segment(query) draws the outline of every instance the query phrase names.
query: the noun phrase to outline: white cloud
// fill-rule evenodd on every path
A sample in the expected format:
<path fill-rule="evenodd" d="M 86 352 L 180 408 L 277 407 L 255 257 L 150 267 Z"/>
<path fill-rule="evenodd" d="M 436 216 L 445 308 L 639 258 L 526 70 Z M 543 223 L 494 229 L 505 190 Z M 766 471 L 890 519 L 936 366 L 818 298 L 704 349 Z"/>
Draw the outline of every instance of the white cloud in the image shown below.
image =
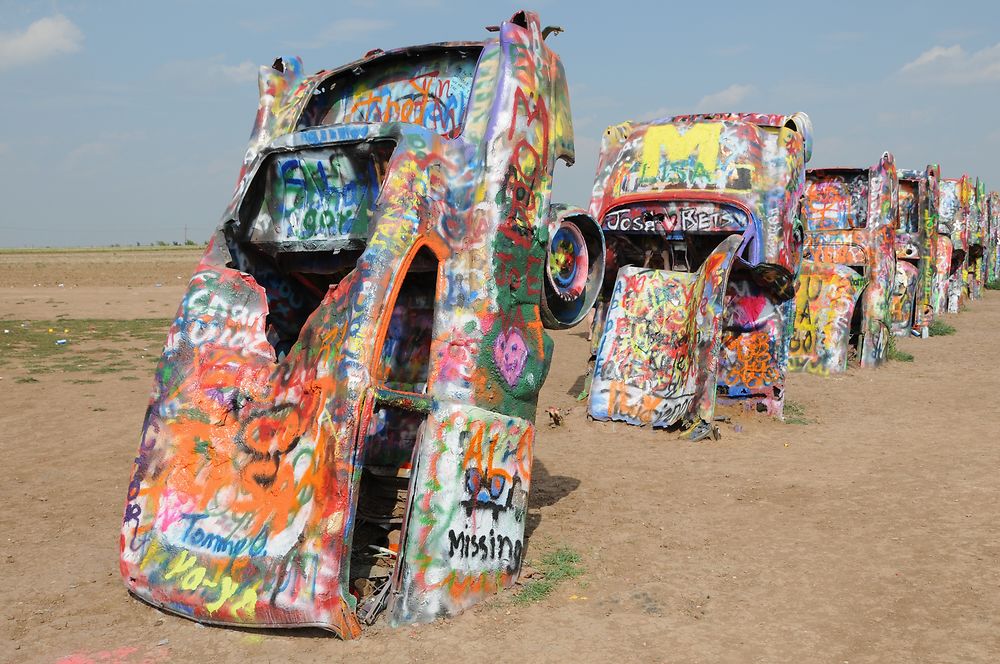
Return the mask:
<path fill-rule="evenodd" d="M 963 58 L 965 54 L 961 46 L 956 45 L 948 47 L 935 46 L 928 50 L 922 53 L 914 60 L 905 64 L 900 71 L 904 72 L 923 67 L 937 61 Z"/>
<path fill-rule="evenodd" d="M 648 122 L 668 118 L 673 116 L 704 112 L 728 112 L 742 110 L 736 107 L 749 96 L 755 89 L 753 85 L 733 84 L 723 90 L 704 96 L 693 106 L 662 106 L 637 115 L 635 119 L 642 122 Z"/>
<path fill-rule="evenodd" d="M 260 65 L 247 60 L 234 64 L 229 64 L 225 62 L 221 55 L 208 58 L 189 60 L 179 60 L 167 63 L 161 68 L 161 72 L 169 77 L 176 78 L 182 78 L 189 82 L 208 83 L 212 84 L 221 82 L 242 83 L 256 82 Z"/>
<path fill-rule="evenodd" d="M 919 76 L 922 82 L 929 81 L 959 85 L 967 85 L 1000 80 L 1000 43 L 969 53 L 959 45 L 947 46 L 935 46 L 921 53 L 918 57 L 902 66 L 899 73 L 910 76 Z"/>
<path fill-rule="evenodd" d="M 217 73 L 224 78 L 237 82 L 249 82 L 256 81 L 258 77 L 259 65 L 247 60 L 235 65 L 228 65 L 222 64 L 217 66 Z"/>
<path fill-rule="evenodd" d="M 72 21 L 60 14 L 34 21 L 24 31 L 8 33 L 0 33 L 0 70 L 37 62 L 50 57 L 79 51 L 83 40 L 83 33 Z"/>
<path fill-rule="evenodd" d="M 754 90 L 753 85 L 739 84 L 733 84 L 728 87 L 720 91 L 702 97 L 697 103 L 695 107 L 698 112 L 726 112 L 738 110 L 734 107 L 739 104 L 747 98 Z"/>
<path fill-rule="evenodd" d="M 676 107 L 666 106 L 662 106 L 637 116 L 638 121 L 647 122 L 667 118 L 676 115 L 682 114 L 684 112 Z"/>

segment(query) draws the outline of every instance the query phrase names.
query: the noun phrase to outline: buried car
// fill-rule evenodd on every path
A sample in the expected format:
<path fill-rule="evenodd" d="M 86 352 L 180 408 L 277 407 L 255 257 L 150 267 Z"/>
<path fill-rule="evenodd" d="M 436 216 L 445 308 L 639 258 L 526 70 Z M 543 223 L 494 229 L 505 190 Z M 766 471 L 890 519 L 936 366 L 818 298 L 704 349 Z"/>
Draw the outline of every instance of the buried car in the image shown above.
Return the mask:
<path fill-rule="evenodd" d="M 941 180 L 939 202 L 937 263 L 935 272 L 934 311 L 936 315 L 946 312 L 956 314 L 968 299 L 967 272 L 969 237 L 969 217 L 971 213 L 972 187 L 966 174 L 959 178 L 946 178 Z"/>
<path fill-rule="evenodd" d="M 781 417 L 794 279 L 800 258 L 801 234 L 796 215 L 811 147 L 811 127 L 807 115 L 800 113 L 790 116 L 754 114 L 688 115 L 646 123 L 626 123 L 609 127 L 604 137 L 589 211 L 603 228 L 607 245 L 610 288 L 604 303 L 589 396 L 589 416 L 657 427 L 677 426 L 691 440 L 718 434 L 712 421 L 718 394 Z"/>
<path fill-rule="evenodd" d="M 987 284 L 994 287 L 1000 278 L 1000 193 L 993 191 L 988 194 L 987 201 L 987 244 L 986 248 L 987 274 Z"/>
<path fill-rule="evenodd" d="M 789 365 L 792 370 L 823 375 L 846 370 L 849 346 L 853 338 L 862 366 L 876 366 L 884 361 L 890 332 L 890 301 L 896 261 L 893 243 L 893 231 L 898 213 L 898 179 L 892 155 L 885 152 L 878 163 L 869 168 L 829 168 L 808 170 L 803 205 L 805 229 L 802 265 L 797 284 L 794 334 L 790 347 Z"/>
<path fill-rule="evenodd" d="M 968 258 L 965 281 L 969 299 L 980 299 L 987 279 L 987 264 L 985 258 L 987 242 L 988 209 L 987 194 L 985 183 L 977 177 L 971 192 L 968 239 L 969 237 Z"/>
<path fill-rule="evenodd" d="M 903 336 L 913 333 L 919 335 L 933 322 L 932 296 L 937 243 L 937 206 L 939 179 L 939 167 L 929 164 L 925 170 L 899 170 L 899 213 L 895 231 L 896 273 L 890 309 L 893 334 Z"/>
<path fill-rule="evenodd" d="M 549 205 L 555 160 L 573 161 L 573 140 L 566 77 L 534 13 L 518 12 L 489 40 L 376 51 L 339 69 L 304 76 L 298 59 L 280 59 L 260 72 L 260 107 L 238 188 L 187 290 L 160 360 L 127 495 L 120 545 L 120 570 L 130 592 L 156 606 L 202 622 L 262 627 L 319 626 L 351 639 L 385 609 L 391 624 L 421 622 L 456 613 L 517 580 L 523 555 L 536 403 L 550 363 L 552 343 L 542 326 L 569 327 L 585 315 L 604 263 L 600 230 L 583 212 Z"/>

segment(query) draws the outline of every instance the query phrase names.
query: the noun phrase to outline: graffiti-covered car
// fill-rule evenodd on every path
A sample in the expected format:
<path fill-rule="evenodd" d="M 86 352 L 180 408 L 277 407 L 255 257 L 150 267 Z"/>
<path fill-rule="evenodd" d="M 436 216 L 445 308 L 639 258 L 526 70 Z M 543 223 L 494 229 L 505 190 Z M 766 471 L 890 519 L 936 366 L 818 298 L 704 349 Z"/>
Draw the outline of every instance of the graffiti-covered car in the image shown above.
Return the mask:
<path fill-rule="evenodd" d="M 714 434 L 713 416 L 718 394 L 781 416 L 794 278 L 800 258 L 801 233 L 796 216 L 811 146 L 811 129 L 808 117 L 801 113 L 790 116 L 753 114 L 685 115 L 647 123 L 625 123 L 611 127 L 605 132 L 589 211 L 605 233 L 609 287 L 606 291 L 589 396 L 589 414 L 596 419 L 679 428 L 684 436 L 697 439 Z"/>
<path fill-rule="evenodd" d="M 987 241 L 987 217 L 988 213 L 987 193 L 985 183 L 977 177 L 971 193 L 968 222 L 968 255 L 965 281 L 969 299 L 980 299 L 987 279 L 987 265 L 984 259 Z"/>
<path fill-rule="evenodd" d="M 549 205 L 555 160 L 574 158 L 566 76 L 535 15 L 521 11 L 498 27 L 495 38 L 374 52 L 341 68 L 304 76 L 299 59 L 280 59 L 260 73 L 260 106 L 238 189 L 189 286 L 163 349 L 129 487 L 121 537 L 121 572 L 130 591 L 147 602 L 198 621 L 262 627 L 319 626 L 350 639 L 385 609 L 391 624 L 427 621 L 458 612 L 515 581 L 522 563 L 537 398 L 551 360 L 552 343 L 542 326 L 568 327 L 587 314 L 588 284 L 600 282 L 604 251 L 599 229 L 583 212 Z"/>
<path fill-rule="evenodd" d="M 987 266 L 987 282 L 994 286 L 1000 277 L 1000 193 L 993 191 L 988 194 L 987 201 L 987 248 L 986 252 Z"/>
<path fill-rule="evenodd" d="M 912 332 L 919 335 L 933 322 L 933 307 L 932 300 L 934 273 L 936 263 L 939 167 L 929 164 L 925 170 L 899 170 L 899 212 L 895 232 L 896 272 L 891 304 L 892 330 L 895 335 L 906 336 Z"/>
<path fill-rule="evenodd" d="M 971 213 L 972 186 L 967 175 L 957 178 L 945 178 L 941 180 L 939 191 L 937 263 L 935 273 L 934 309 L 936 314 L 947 312 L 956 314 L 968 298 L 967 273 L 969 238 L 969 217 Z"/>
<path fill-rule="evenodd" d="M 890 332 L 890 303 L 896 269 L 894 230 L 899 206 L 897 173 L 892 155 L 885 152 L 878 163 L 869 168 L 829 168 L 808 170 L 802 208 L 805 230 L 802 265 L 796 289 L 796 306 L 794 332 L 790 347 L 790 369 L 823 375 L 844 370 L 847 366 L 849 349 L 853 339 L 862 366 L 876 366 L 884 361 Z"/>

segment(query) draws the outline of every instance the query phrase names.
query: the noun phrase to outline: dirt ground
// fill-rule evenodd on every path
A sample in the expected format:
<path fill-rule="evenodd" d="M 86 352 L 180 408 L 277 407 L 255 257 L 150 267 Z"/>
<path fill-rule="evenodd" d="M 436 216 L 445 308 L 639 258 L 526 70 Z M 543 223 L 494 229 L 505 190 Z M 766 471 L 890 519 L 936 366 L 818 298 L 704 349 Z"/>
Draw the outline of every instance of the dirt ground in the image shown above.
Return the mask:
<path fill-rule="evenodd" d="M 992 662 L 1000 659 L 1000 447 L 997 401 L 1000 385 L 995 342 L 1000 328 L 1000 293 L 991 292 L 949 322 L 957 328 L 955 336 L 898 342 L 916 360 L 827 379 L 792 375 L 787 393 L 809 423 L 793 425 L 735 412 L 720 441 L 691 443 L 660 431 L 586 421 L 584 406 L 575 400 L 585 371 L 586 343 L 580 330 L 557 333 L 554 365 L 542 393 L 529 518 L 528 561 L 564 546 L 579 552 L 586 571 L 535 604 L 512 604 L 509 593 L 452 620 L 400 630 L 377 626 L 355 642 L 343 642 L 321 631 L 258 631 L 206 627 L 153 609 L 129 597 L 118 576 L 117 543 L 122 507 L 152 376 L 146 360 L 115 371 L 47 371 L 30 376 L 20 357 L 0 357 L 0 443 L 4 481 L 0 483 L 2 558 L 0 661 L 85 662 L 411 661 L 642 662 Z M 176 309 L 198 252 L 124 253 L 119 257 L 57 254 L 0 255 L 0 319 L 9 322 L 86 318 L 169 318 Z M 570 411 L 563 427 L 549 428 L 542 409 L 553 406 Z"/>

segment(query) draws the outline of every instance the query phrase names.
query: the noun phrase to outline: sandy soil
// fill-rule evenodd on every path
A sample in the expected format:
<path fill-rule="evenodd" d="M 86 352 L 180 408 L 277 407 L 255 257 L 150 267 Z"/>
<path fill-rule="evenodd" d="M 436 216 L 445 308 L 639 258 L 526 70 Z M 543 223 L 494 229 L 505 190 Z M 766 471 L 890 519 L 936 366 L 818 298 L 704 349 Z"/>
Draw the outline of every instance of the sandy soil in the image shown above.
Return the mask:
<path fill-rule="evenodd" d="M 317 631 L 267 632 L 205 627 L 155 610 L 128 597 L 118 577 L 116 547 L 123 500 L 152 376 L 142 374 L 39 374 L 35 383 L 15 382 L 26 375 L 15 363 L 0 367 L 0 444 L 4 481 L 0 485 L 2 558 L 0 661 L 151 662 L 218 661 L 439 661 L 460 658 L 475 661 L 851 662 L 992 662 L 1000 659 L 1000 453 L 997 406 L 1000 383 L 994 341 L 1000 328 L 1000 294 L 989 292 L 967 312 L 948 320 L 959 329 L 955 336 L 899 342 L 916 360 L 830 379 L 792 375 L 788 392 L 811 423 L 796 426 L 736 413 L 718 442 L 689 443 L 665 433 L 588 420 L 576 399 L 585 369 L 586 343 L 578 331 L 557 333 L 555 360 L 539 406 L 571 410 L 563 427 L 548 428 L 541 413 L 529 522 L 528 559 L 565 545 L 581 553 L 586 573 L 535 605 L 512 605 L 505 596 L 454 619 L 416 628 L 370 630 L 359 641 L 343 642 Z M 5 293 L 0 301 L 0 319 L 52 319 L 59 315 L 115 317 L 172 315 L 194 260 L 144 256 L 139 265 L 110 266 L 107 262 L 62 264 L 64 287 L 10 281 L 11 270 L 0 272 L 0 292 L 30 289 L 39 296 L 18 310 Z"/>

